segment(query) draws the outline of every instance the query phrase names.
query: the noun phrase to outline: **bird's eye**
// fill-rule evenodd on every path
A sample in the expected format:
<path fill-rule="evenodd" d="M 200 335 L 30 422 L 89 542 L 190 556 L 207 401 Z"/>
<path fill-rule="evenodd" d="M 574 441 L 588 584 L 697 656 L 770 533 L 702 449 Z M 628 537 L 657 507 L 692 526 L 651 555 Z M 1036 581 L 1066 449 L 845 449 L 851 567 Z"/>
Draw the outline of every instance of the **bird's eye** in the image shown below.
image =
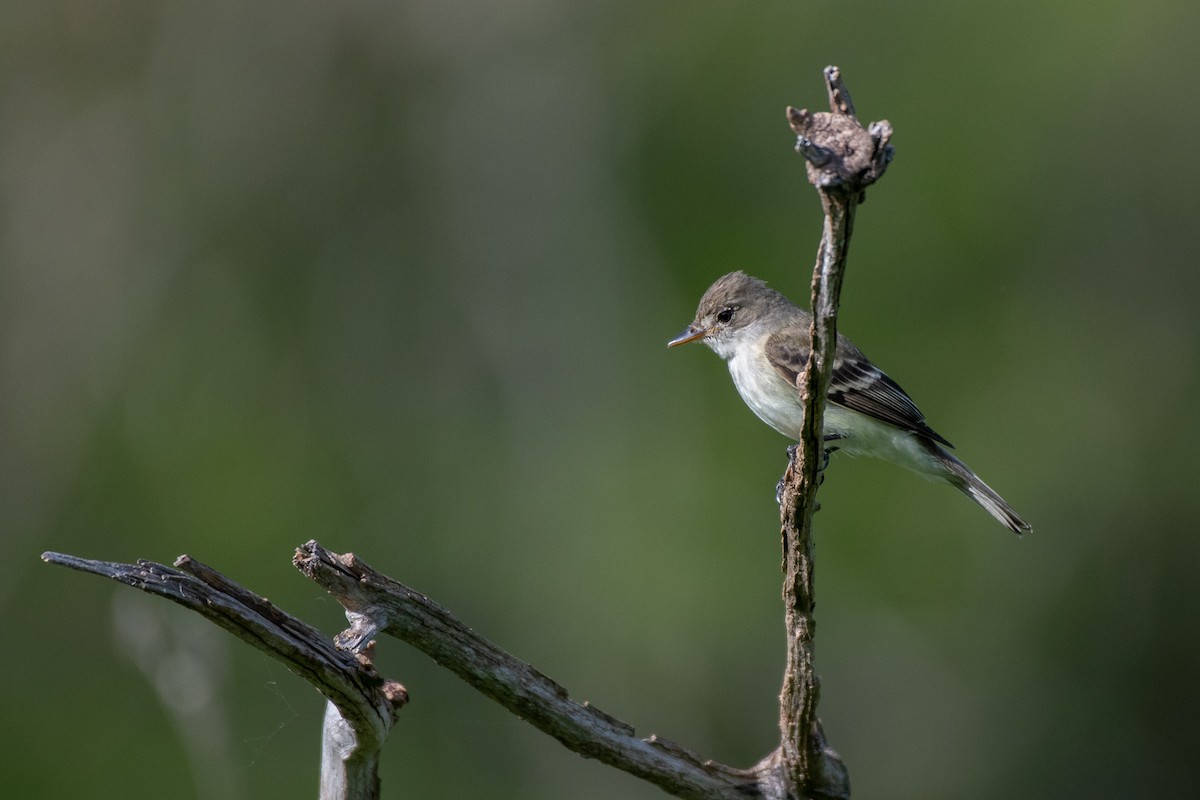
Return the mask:
<path fill-rule="evenodd" d="M 717 320 L 721 323 L 729 323 L 734 315 L 735 307 L 727 307 L 717 314 Z"/>

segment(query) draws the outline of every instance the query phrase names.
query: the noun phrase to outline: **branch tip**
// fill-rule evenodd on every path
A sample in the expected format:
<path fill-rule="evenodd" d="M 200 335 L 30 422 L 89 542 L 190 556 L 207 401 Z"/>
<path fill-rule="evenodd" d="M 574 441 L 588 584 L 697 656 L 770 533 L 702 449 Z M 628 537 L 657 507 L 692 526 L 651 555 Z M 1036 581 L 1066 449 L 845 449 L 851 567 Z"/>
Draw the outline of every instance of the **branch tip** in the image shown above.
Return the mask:
<path fill-rule="evenodd" d="M 855 109 L 848 90 L 841 77 L 840 69 L 836 66 L 830 65 L 825 68 L 823 72 L 826 82 L 830 108 L 833 113 L 847 116 L 857 119 Z"/>
<path fill-rule="evenodd" d="M 410 698 L 407 689 L 403 685 L 396 681 L 392 680 L 386 680 L 382 687 L 383 694 L 396 710 L 400 709 L 408 703 Z"/>
<path fill-rule="evenodd" d="M 797 138 L 796 151 L 806 159 L 809 182 L 820 189 L 834 191 L 861 199 L 862 191 L 881 176 L 893 155 L 889 142 L 892 130 L 887 121 L 871 123 L 867 130 L 859 122 L 848 90 L 837 67 L 826 67 L 825 74 L 830 106 L 830 112 L 810 112 L 805 109 L 786 108 L 789 125 Z"/>

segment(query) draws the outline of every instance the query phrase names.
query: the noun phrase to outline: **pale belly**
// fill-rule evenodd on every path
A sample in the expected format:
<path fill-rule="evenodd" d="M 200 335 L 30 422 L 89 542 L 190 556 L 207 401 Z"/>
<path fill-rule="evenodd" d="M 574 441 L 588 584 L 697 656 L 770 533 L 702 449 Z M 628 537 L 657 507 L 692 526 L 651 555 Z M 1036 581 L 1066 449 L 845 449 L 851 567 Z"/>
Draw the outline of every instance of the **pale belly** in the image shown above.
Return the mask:
<path fill-rule="evenodd" d="M 830 403 L 825 406 L 824 436 L 837 438 L 830 444 L 851 455 L 865 455 L 880 458 L 925 475 L 940 476 L 945 468 L 933 457 L 915 434 L 861 413 Z M 752 370 L 742 359 L 734 358 L 728 363 L 736 388 L 747 406 L 763 421 L 789 439 L 798 441 L 803 421 L 803 410 L 798 391 L 772 370 Z"/>

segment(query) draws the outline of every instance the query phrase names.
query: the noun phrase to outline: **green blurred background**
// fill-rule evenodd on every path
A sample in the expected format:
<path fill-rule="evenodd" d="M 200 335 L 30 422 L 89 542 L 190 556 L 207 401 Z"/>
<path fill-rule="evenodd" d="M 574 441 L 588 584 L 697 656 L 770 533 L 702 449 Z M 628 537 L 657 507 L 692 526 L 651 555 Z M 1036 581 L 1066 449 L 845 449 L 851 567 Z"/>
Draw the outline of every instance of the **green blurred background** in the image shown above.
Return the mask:
<path fill-rule="evenodd" d="M 6 701 L 0 780 L 12 798 L 315 797 L 321 699 L 279 665 L 168 603 L 38 561 L 44 549 L 118 561 L 192 554 L 331 633 L 343 626 L 339 607 L 289 566 L 293 547 L 311 538 L 363 559 L 445 604 L 479 631 L 608 712 L 726 763 L 747 767 L 774 747 L 783 643 L 775 486 L 787 443 L 743 408 L 720 361 L 702 347 L 666 351 L 711 279 L 740 267 L 803 299 L 821 219 L 784 118 L 785 105 L 823 107 L 822 66 L 840 65 L 863 118 L 892 121 L 897 158 L 860 212 L 843 299 L 842 329 L 905 386 L 958 451 L 1035 526 L 1019 541 L 961 496 L 882 463 L 834 457 L 817 519 L 820 714 L 861 798 L 1113 798 L 1190 795 L 1199 781 L 1200 665 L 1196 464 L 1200 378 L 1197 71 L 1200 4 L 1189 2 L 1054 4 L 851 3 L 117 2 L 4 3 L 0 40 L 0 503 L 7 569 L 0 585 Z M 659 790 L 563 749 L 401 643 L 385 640 L 377 663 L 413 695 L 385 752 L 384 794 L 391 797 L 660 798 Z"/>

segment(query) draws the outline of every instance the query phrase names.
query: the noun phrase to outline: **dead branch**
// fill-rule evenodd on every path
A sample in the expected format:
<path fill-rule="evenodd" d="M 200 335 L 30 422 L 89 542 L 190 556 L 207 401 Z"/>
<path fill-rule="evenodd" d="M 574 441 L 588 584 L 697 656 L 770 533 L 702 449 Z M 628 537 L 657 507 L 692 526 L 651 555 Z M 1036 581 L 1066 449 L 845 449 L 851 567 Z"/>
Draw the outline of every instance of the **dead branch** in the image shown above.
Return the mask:
<path fill-rule="evenodd" d="M 369 800 L 379 797 L 377 771 L 378 755 L 408 696 L 402 685 L 381 678 L 368 659 L 365 640 L 355 648 L 336 647 L 325 634 L 189 556 L 179 556 L 173 568 L 141 559 L 133 564 L 83 559 L 49 551 L 41 556 L 45 562 L 103 576 L 169 599 L 196 612 L 279 661 L 315 687 L 328 700 L 322 773 L 322 800 Z"/>
<path fill-rule="evenodd" d="M 379 798 L 378 754 L 408 695 L 399 683 L 382 679 L 369 660 L 372 639 L 382 632 L 406 641 L 492 699 L 581 755 L 598 759 L 685 798 L 796 800 L 800 798 L 849 798 L 849 778 L 839 756 L 827 745 L 816 711 L 819 687 L 813 664 L 813 583 L 811 523 L 825 446 L 820 433 L 836 338 L 837 305 L 855 211 L 865 188 L 882 174 L 891 157 L 890 126 L 884 121 L 863 130 L 835 66 L 825 70 L 831 113 L 788 109 L 788 120 L 798 137 L 796 148 L 807 160 L 808 179 L 818 188 L 826 214 L 812 285 L 813 348 L 801 381 L 806 419 L 798 447 L 794 448 L 779 493 L 784 551 L 784 594 L 788 652 L 780 703 L 781 746 L 749 770 L 735 769 L 697 756 L 685 748 L 656 736 L 638 738 L 633 727 L 584 702 L 573 700 L 562 686 L 475 633 L 440 604 L 376 571 L 351 554 L 337 555 L 312 540 L 296 551 L 294 565 L 342 603 L 351 626 L 333 640 L 196 560 L 182 555 L 172 568 L 144 560 L 131 564 L 88 560 L 57 553 L 42 554 L 46 562 L 105 576 L 184 605 L 284 663 L 327 698 L 321 786 L 322 800 Z"/>

